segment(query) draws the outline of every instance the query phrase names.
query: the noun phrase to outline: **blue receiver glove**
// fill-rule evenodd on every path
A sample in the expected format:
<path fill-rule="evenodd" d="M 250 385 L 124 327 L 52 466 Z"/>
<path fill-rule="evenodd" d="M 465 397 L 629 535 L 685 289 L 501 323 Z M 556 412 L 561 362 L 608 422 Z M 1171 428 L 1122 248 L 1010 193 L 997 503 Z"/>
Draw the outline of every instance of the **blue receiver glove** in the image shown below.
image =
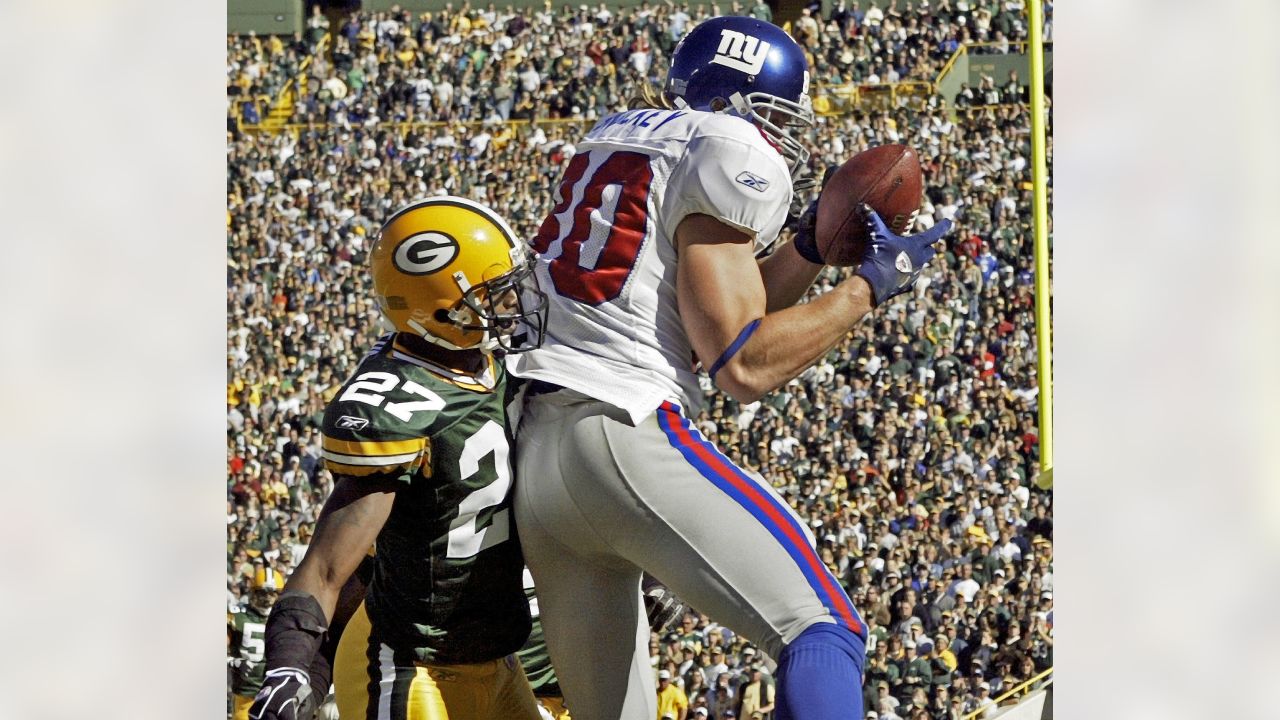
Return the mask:
<path fill-rule="evenodd" d="M 877 307 L 887 300 L 910 289 L 926 263 L 933 258 L 937 251 L 931 246 L 951 230 L 952 224 L 950 220 L 944 220 L 924 232 L 917 235 L 902 237 L 895 235 L 873 209 L 864 204 L 862 208 L 866 216 L 870 239 L 865 259 L 857 268 L 856 274 L 866 279 L 872 289 L 875 303 Z"/>

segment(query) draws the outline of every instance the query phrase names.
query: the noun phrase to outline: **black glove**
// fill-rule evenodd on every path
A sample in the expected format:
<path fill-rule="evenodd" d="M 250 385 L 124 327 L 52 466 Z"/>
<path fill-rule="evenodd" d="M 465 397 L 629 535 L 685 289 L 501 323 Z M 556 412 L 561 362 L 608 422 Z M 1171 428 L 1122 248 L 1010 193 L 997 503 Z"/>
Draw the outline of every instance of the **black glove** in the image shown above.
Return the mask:
<path fill-rule="evenodd" d="M 918 235 L 900 237 L 894 234 L 871 207 L 864 204 L 863 209 L 866 216 L 870 240 L 865 258 L 856 270 L 856 274 L 866 279 L 872 289 L 876 306 L 897 295 L 909 291 L 924 266 L 937 253 L 932 245 L 949 232 L 952 226 L 951 220 L 944 220 Z"/>
<path fill-rule="evenodd" d="M 312 690 L 308 674 L 299 668 L 281 667 L 266 672 L 262 689 L 257 694 L 248 714 L 251 720 L 313 720 L 318 703 Z"/>
<path fill-rule="evenodd" d="M 646 574 L 643 581 L 643 598 L 650 629 L 660 634 L 673 625 L 684 615 L 687 606 L 668 588 Z"/>
<path fill-rule="evenodd" d="M 267 667 L 263 686 L 249 711 L 250 720 L 313 720 L 315 712 L 328 689 L 328 678 L 316 677 L 317 689 L 313 690 L 309 671 L 327 634 L 327 622 L 320 604 L 308 593 L 286 590 L 276 602 L 266 623 L 265 636 L 265 660 Z M 324 671 L 329 667 L 326 661 L 318 665 Z"/>

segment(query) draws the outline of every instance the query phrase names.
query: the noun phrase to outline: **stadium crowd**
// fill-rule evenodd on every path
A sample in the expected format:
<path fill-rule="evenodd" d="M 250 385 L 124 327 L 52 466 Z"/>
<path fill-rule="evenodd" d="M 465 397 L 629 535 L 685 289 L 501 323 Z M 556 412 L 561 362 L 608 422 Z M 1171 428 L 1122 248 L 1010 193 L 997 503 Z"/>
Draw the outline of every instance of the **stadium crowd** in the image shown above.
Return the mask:
<path fill-rule="evenodd" d="M 228 87 L 240 103 L 230 112 L 252 114 L 241 119 L 255 125 L 264 109 L 251 99 L 274 96 L 323 36 L 334 30 L 328 50 L 313 58 L 293 119 L 297 123 L 328 122 L 351 125 L 383 121 L 543 119 L 562 118 L 597 119 L 633 95 L 641 84 L 660 83 L 674 43 L 698 21 L 724 13 L 748 14 L 768 20 L 773 16 L 765 2 L 698 3 L 646 2 L 627 8 L 565 4 L 556 7 L 548 0 L 540 11 L 465 4 L 415 16 L 404 9 L 351 16 L 336 29 L 315 5 L 305 33 L 288 40 L 248 36 L 228 38 Z M 892 3 L 885 9 L 837 0 L 824 17 L 816 2 L 793 25 L 793 35 L 808 49 L 815 88 L 932 80 L 961 44 L 990 43 L 975 52 L 1004 52 L 1027 36 L 1020 0 L 950 0 Z M 996 104 L 1002 91 L 993 80 L 987 104 Z"/>
<path fill-rule="evenodd" d="M 697 423 L 732 459 L 775 486 L 810 526 L 822 558 L 848 590 L 870 630 L 864 690 L 866 719 L 954 718 L 989 705 L 1002 692 L 1052 666 L 1052 495 L 1035 487 L 1038 465 L 1028 114 L 1020 103 L 955 112 L 941 96 L 821 118 L 809 139 L 816 173 L 878 143 L 902 142 L 919 150 L 928 187 L 917 228 L 950 217 L 958 227 L 914 290 L 881 309 L 815 367 L 759 403 L 741 406 L 703 380 L 709 403 Z M 228 39 L 228 499 L 228 606 L 244 605 L 255 570 L 266 565 L 287 575 L 300 559 L 333 481 L 319 457 L 319 422 L 323 409 L 380 331 L 363 262 L 384 215 L 415 197 L 448 192 L 472 197 L 496 208 L 525 238 L 534 235 L 577 138 L 596 118 L 622 108 L 642 82 L 660 83 L 668 54 L 683 32 L 714 12 L 765 13 L 767 5 L 559 6 L 538 12 L 462 7 L 416 17 L 400 11 L 357 14 L 339 28 L 329 53 L 318 47 L 329 20 L 315 13 L 299 38 L 241 37 Z M 942 1 L 882 12 L 836 1 L 823 16 L 804 15 L 792 31 L 810 49 L 820 82 L 931 78 L 959 42 L 1021 39 L 1020 2 Z M 689 718 L 770 717 L 772 688 L 768 662 L 745 640 L 694 611 L 650 645 L 662 692 L 686 698 Z M 235 120 L 245 97 L 276 93 L 310 55 L 309 78 L 293 119 L 312 126 L 273 135 L 245 130 Z M 821 294 L 849 270 L 828 267 L 810 292 Z M 502 122 L 520 118 L 568 120 L 527 126 Z M 393 128 L 384 121 L 447 122 Z"/>

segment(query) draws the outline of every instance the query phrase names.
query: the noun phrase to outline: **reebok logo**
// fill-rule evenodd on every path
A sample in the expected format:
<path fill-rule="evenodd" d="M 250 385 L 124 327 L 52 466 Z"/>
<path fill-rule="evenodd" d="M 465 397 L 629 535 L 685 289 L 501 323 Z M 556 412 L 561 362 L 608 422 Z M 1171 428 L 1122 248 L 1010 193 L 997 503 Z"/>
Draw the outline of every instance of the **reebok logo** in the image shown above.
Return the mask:
<path fill-rule="evenodd" d="M 758 38 L 728 29 L 722 29 L 720 43 L 712 63 L 723 65 L 750 75 L 757 75 L 761 70 L 771 47 L 770 43 L 762 41 Z"/>
<path fill-rule="evenodd" d="M 769 186 L 769 181 L 748 171 L 743 171 L 735 177 L 736 182 L 763 193 Z"/>
<path fill-rule="evenodd" d="M 362 430 L 369 424 L 369 420 L 367 419 L 344 415 L 336 422 L 336 427 L 340 429 Z"/>

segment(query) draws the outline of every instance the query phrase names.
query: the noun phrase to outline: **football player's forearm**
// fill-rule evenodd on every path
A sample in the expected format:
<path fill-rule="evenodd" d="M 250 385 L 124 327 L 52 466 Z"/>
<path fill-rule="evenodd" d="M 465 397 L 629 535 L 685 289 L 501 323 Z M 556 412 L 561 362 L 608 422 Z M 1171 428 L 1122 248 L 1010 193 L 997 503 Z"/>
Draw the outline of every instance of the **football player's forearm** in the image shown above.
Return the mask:
<path fill-rule="evenodd" d="M 340 590 L 335 607 L 334 615 L 330 618 L 331 626 L 334 635 L 340 635 L 341 630 L 355 613 L 364 599 L 367 590 L 368 578 L 372 572 L 373 557 L 367 554 L 362 560 L 356 571 L 350 575 Z M 366 565 L 370 566 L 366 572 Z"/>
<path fill-rule="evenodd" d="M 374 481 L 342 478 L 323 509 L 308 551 L 299 567 L 287 581 L 286 590 L 304 592 L 313 596 L 323 609 L 326 619 L 332 621 L 339 596 L 344 585 L 362 562 L 388 517 L 394 500 L 394 486 Z"/>
<path fill-rule="evenodd" d="M 329 618 L 329 631 L 318 653 L 317 661 L 323 658 L 331 667 L 335 660 L 337 646 L 345 627 L 364 599 L 367 589 L 367 580 L 365 565 L 372 565 L 373 560 L 372 556 L 366 555 L 357 571 L 351 574 L 341 589 L 337 597 L 333 614 Z"/>
<path fill-rule="evenodd" d="M 717 373 L 716 384 L 740 402 L 753 402 L 797 376 L 837 345 L 873 308 L 870 286 L 861 277 L 853 277 L 812 302 L 765 315 L 759 327 L 738 353 Z"/>
<path fill-rule="evenodd" d="M 787 243 L 760 262 L 759 267 L 766 290 L 767 302 L 766 311 L 772 313 L 792 306 L 802 298 L 823 267 L 804 259 L 795 248 L 793 243 Z"/>

